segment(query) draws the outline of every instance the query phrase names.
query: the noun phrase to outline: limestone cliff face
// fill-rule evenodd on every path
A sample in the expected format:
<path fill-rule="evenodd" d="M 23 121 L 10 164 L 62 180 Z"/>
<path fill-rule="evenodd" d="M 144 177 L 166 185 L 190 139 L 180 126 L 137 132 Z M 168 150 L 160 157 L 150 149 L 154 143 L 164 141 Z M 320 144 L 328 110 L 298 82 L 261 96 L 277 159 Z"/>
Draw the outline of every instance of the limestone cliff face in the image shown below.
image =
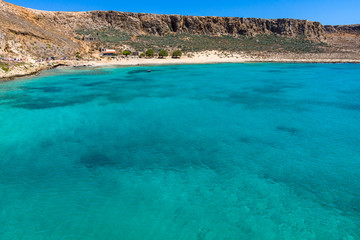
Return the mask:
<path fill-rule="evenodd" d="M 131 13 L 111 11 L 101 11 L 81 12 L 77 13 L 73 12 L 51 12 L 32 10 L 39 18 L 58 28 L 64 28 L 69 33 L 77 29 L 97 29 L 105 27 L 112 27 L 135 35 L 142 34 L 165 35 L 171 33 L 183 33 L 213 35 L 222 35 L 226 34 L 235 35 L 246 35 L 251 36 L 259 34 L 277 34 L 291 37 L 304 36 L 313 41 L 320 41 L 325 39 L 324 34 L 324 27 L 319 23 L 305 20 L 285 19 L 277 19 L 273 20 L 253 18 L 221 17 L 206 17 L 192 16 L 170 15 L 147 14 L 141 13 Z"/>
<path fill-rule="evenodd" d="M 5 38 L 5 34 L 1 29 L 0 27 L 0 54 L 3 54 L 5 51 L 6 43 Z"/>
<path fill-rule="evenodd" d="M 331 33 L 344 33 L 351 34 L 360 35 L 360 24 L 355 24 L 357 25 L 335 25 L 337 26 L 326 25 L 325 28 L 326 32 Z"/>
<path fill-rule="evenodd" d="M 216 35 L 220 34 L 243 35 L 270 34 L 277 34 L 292 37 L 303 35 L 313 40 L 322 40 L 324 33 L 323 27 L 320 23 L 303 20 L 285 19 L 278 19 L 274 20 L 251 18 L 219 17 L 206 17 L 190 16 L 170 15 L 136 14 L 117 12 L 91 12 L 92 19 L 103 19 L 107 23 L 113 26 L 121 28 L 125 30 L 133 30 L 147 34 L 156 34 L 161 35 L 178 32 L 183 33 Z M 130 24 L 122 24 L 127 22 Z"/>
<path fill-rule="evenodd" d="M 312 41 L 317 42 L 325 40 L 329 31 L 358 31 L 359 26 L 344 26 L 324 27 L 321 23 L 304 20 L 286 19 L 270 19 L 223 17 L 205 17 L 195 16 L 165 15 L 108 11 L 72 12 L 53 12 L 36 10 L 20 7 L 0 0 L 0 51 L 22 55 L 41 57 L 74 55 L 75 52 L 85 49 L 84 43 L 76 39 L 76 30 L 91 29 L 112 28 L 129 33 L 131 35 L 153 35 L 162 36 L 174 33 L 181 33 L 211 35 L 251 36 L 265 34 L 275 34 L 292 38 L 302 36 Z"/>

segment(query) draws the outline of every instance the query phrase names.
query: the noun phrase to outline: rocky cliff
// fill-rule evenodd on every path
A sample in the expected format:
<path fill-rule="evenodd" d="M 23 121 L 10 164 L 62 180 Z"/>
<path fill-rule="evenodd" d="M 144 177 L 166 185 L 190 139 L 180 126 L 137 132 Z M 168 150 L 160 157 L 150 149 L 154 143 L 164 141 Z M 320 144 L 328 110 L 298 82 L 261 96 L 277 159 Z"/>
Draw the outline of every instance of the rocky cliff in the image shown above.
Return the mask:
<path fill-rule="evenodd" d="M 325 28 L 326 32 L 331 33 L 344 33 L 351 34 L 360 35 L 360 24 L 356 24 L 354 25 L 335 25 L 337 26 L 326 25 Z"/>
<path fill-rule="evenodd" d="M 315 41 L 319 41 L 324 39 L 324 27 L 319 23 L 305 20 L 285 19 L 277 19 L 273 20 L 253 18 L 221 17 L 206 17 L 192 16 L 170 15 L 164 15 L 137 13 L 132 13 L 109 11 L 96 11 L 76 13 L 62 12 L 50 12 L 33 10 L 39 19 L 45 22 L 49 22 L 58 28 L 64 28 L 69 33 L 77 29 L 97 29 L 106 27 L 110 27 L 130 33 L 134 35 L 144 34 L 159 35 L 161 36 L 172 33 L 183 33 L 213 35 L 222 35 L 226 34 L 233 35 L 242 35 L 253 36 L 259 34 L 277 34 L 290 37 L 303 36 Z"/>
<path fill-rule="evenodd" d="M 148 35 L 165 36 L 174 33 L 180 33 L 208 35 L 217 36 L 221 35 L 242 36 L 250 36 L 268 34 L 275 34 L 288 37 L 304 36 L 310 40 L 318 42 L 325 39 L 324 28 L 320 23 L 303 20 L 285 19 L 277 19 L 273 20 L 252 18 L 220 17 L 209 17 L 132 13 L 109 11 L 73 12 L 52 12 L 29 9 L 17 6 L 0 0 L 0 47 L 3 52 L 6 46 L 9 46 L 9 51 L 18 54 L 24 54 L 41 56 L 73 54 L 75 52 L 83 49 L 83 43 L 75 39 L 76 35 L 76 30 L 83 29 L 95 29 L 112 28 L 133 35 Z"/>
<path fill-rule="evenodd" d="M 314 49 L 313 43 L 319 43 L 328 39 L 332 32 L 359 32 L 359 25 L 345 26 L 328 26 L 324 27 L 321 23 L 304 20 L 286 19 L 269 19 L 224 17 L 210 17 L 133 13 L 110 11 L 68 12 L 53 12 L 36 10 L 20 7 L 0 0 L 0 54 L 6 55 L 44 57 L 53 56 L 73 56 L 77 52 L 87 51 L 89 45 L 82 41 L 78 31 L 85 31 L 97 34 L 103 29 L 110 29 L 115 30 L 114 36 L 124 33 L 135 38 L 141 36 L 157 37 L 151 44 L 162 39 L 179 33 L 191 36 L 211 36 L 213 50 L 218 36 L 230 36 L 234 39 L 243 38 L 240 44 L 230 39 L 223 39 L 225 46 L 229 40 L 235 46 L 261 45 L 261 38 L 249 43 L 245 37 L 250 36 L 280 36 L 281 39 L 263 39 L 264 47 L 256 47 L 261 51 L 265 49 L 272 51 L 292 49 L 288 46 L 295 46 L 294 50 L 301 48 L 303 52 L 310 48 Z M 285 39 L 300 39 L 300 42 L 290 42 Z M 279 44 L 275 50 L 272 45 Z M 174 46 L 180 46 L 175 41 Z M 101 41 L 101 45 L 107 44 Z M 116 42 L 118 46 L 122 42 Z M 319 49 L 315 45 L 315 50 Z M 185 37 L 182 41 L 186 41 Z"/>
<path fill-rule="evenodd" d="M 2 31 L 0 27 L 0 54 L 3 54 L 5 51 L 6 46 L 5 37 L 5 33 L 3 32 Z"/>

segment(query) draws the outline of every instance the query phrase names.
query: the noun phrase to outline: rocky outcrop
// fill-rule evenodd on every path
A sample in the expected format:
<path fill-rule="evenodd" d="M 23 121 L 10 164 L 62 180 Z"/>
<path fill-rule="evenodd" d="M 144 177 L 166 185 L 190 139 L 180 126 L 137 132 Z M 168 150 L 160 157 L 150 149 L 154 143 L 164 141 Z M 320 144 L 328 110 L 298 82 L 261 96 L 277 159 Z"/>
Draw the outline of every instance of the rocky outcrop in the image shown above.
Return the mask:
<path fill-rule="evenodd" d="M 326 25 L 325 28 L 326 32 L 331 33 L 346 33 L 351 34 L 360 35 L 360 24 L 355 24 L 357 25 L 335 25 L 337 26 Z"/>
<path fill-rule="evenodd" d="M 0 54 L 3 54 L 5 51 L 6 45 L 5 34 L 1 29 L 0 27 Z"/>
<path fill-rule="evenodd" d="M 183 33 L 213 35 L 242 35 L 253 36 L 259 34 L 277 34 L 290 37 L 304 36 L 313 41 L 320 41 L 325 39 L 324 35 L 325 31 L 321 23 L 304 20 L 286 19 L 277 19 L 273 20 L 253 18 L 221 17 L 206 17 L 192 16 L 170 15 L 119 12 L 113 11 L 96 11 L 75 13 L 73 12 L 52 12 L 32 10 L 37 16 L 37 18 L 50 23 L 58 28 L 64 28 L 69 34 L 77 29 L 98 29 L 106 27 L 110 27 L 136 35 L 141 34 L 164 35 L 172 33 Z"/>

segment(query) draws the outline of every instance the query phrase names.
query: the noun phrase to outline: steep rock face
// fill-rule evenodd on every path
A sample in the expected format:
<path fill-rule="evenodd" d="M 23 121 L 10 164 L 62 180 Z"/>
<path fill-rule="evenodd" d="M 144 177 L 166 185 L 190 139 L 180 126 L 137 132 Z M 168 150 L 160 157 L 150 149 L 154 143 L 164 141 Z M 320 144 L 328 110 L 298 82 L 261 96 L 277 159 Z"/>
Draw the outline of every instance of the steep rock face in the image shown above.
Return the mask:
<path fill-rule="evenodd" d="M 5 38 L 5 34 L 1 29 L 0 27 L 0 54 L 1 54 L 5 51 L 6 43 Z"/>
<path fill-rule="evenodd" d="M 273 20 L 253 18 L 221 17 L 206 17 L 192 16 L 170 15 L 147 14 L 141 13 L 131 13 L 111 11 L 71 12 L 52 12 L 32 10 L 39 20 L 45 21 L 58 28 L 63 28 L 69 33 L 77 29 L 97 29 L 107 27 L 112 27 L 135 35 L 142 34 L 165 35 L 171 33 L 183 33 L 213 35 L 227 34 L 234 35 L 246 35 L 251 36 L 259 34 L 277 34 L 291 37 L 304 36 L 313 41 L 320 41 L 325 39 L 324 34 L 324 27 L 319 23 L 305 20 L 285 19 L 277 19 Z"/>
<path fill-rule="evenodd" d="M 67 12 L 55 12 L 35 10 L 21 7 L 0 0 L 0 50 L 8 54 L 13 53 L 38 57 L 59 56 L 68 56 L 86 49 L 85 43 L 75 38 L 77 35 L 76 30 L 111 28 L 126 32 L 132 35 L 152 35 L 163 36 L 174 33 L 182 33 L 208 35 L 252 36 L 266 34 L 275 34 L 292 38 L 301 36 L 315 42 L 326 40 L 330 27 L 326 28 L 320 23 L 305 20 L 285 19 L 271 19 L 224 17 L 209 17 L 134 13 L 111 11 Z M 333 26 L 335 32 L 346 27 Z M 7 51 L 4 46 L 8 46 Z"/>
<path fill-rule="evenodd" d="M 325 28 L 326 32 L 331 33 L 346 33 L 351 34 L 360 35 L 360 24 L 355 24 L 357 25 L 335 25 L 337 26 L 326 25 Z"/>

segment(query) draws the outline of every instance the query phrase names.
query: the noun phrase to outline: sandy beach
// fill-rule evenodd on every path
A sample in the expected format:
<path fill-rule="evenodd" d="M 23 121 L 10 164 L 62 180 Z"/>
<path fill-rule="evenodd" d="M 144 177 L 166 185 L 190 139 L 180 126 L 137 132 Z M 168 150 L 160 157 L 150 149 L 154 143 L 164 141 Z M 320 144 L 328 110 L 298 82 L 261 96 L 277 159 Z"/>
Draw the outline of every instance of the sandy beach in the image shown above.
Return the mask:
<path fill-rule="evenodd" d="M 329 54 L 274 54 L 272 53 L 268 55 L 259 53 L 259 54 L 224 53 L 221 53 L 214 51 L 206 51 L 208 52 L 195 53 L 190 57 L 186 56 L 176 59 L 168 57 L 163 59 L 159 58 L 143 58 L 131 57 L 118 60 L 113 60 L 105 59 L 101 61 L 68 61 L 69 66 L 73 65 L 76 66 L 82 65 L 97 66 L 108 66 L 115 65 L 126 66 L 149 65 L 162 65 L 185 64 L 200 64 L 223 63 L 230 63 L 273 62 L 306 63 L 360 63 L 360 55 L 358 59 L 353 59 L 346 56 L 333 55 Z"/>
<path fill-rule="evenodd" d="M 263 62 L 294 63 L 360 63 L 360 57 L 356 58 L 337 54 L 276 54 L 272 53 L 268 55 L 262 53 L 254 54 L 228 53 L 212 51 L 207 51 L 193 54 L 176 59 L 170 57 L 164 58 L 148 58 L 130 57 L 114 59 L 110 58 L 104 58 L 100 60 L 63 60 L 65 61 L 58 60 L 46 62 L 37 62 L 18 64 L 12 67 L 6 72 L 0 69 L 0 81 L 5 81 L 15 79 L 21 77 L 29 76 L 38 74 L 42 71 L 58 67 L 89 67 L 122 66 L 135 66 L 158 65 L 192 64 L 204 64 L 227 63 L 259 63 Z"/>

